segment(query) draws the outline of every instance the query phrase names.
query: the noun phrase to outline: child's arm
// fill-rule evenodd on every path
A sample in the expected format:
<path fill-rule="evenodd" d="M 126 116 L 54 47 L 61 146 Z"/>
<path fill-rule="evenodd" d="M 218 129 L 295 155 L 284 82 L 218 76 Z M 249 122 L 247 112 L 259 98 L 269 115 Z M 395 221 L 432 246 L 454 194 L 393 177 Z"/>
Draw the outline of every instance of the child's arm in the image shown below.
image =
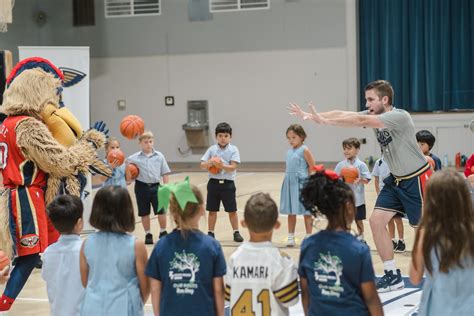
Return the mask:
<path fill-rule="evenodd" d="M 223 316 L 224 314 L 224 286 L 223 277 L 214 277 L 213 280 L 213 286 L 215 303 L 216 313 L 217 316 Z"/>
<path fill-rule="evenodd" d="M 301 296 L 304 313 L 305 315 L 309 315 L 309 306 L 310 298 L 309 294 L 308 283 L 306 278 L 300 277 Z"/>
<path fill-rule="evenodd" d="M 136 267 L 136 271 L 139 283 L 141 296 L 144 303 L 148 298 L 150 293 L 150 289 L 148 279 L 145 274 L 145 269 L 147 262 L 147 251 L 143 242 L 137 239 L 135 242 L 135 254 L 136 258 L 135 263 Z"/>
<path fill-rule="evenodd" d="M 151 286 L 151 294 L 153 310 L 155 316 L 159 316 L 160 314 L 160 305 L 161 293 L 162 285 L 161 281 L 155 279 L 150 277 L 149 279 Z"/>
<path fill-rule="evenodd" d="M 305 160 L 308 165 L 308 174 L 312 174 L 314 171 L 313 172 L 313 167 L 315 164 L 315 159 L 313 155 L 310 150 L 306 147 L 304 151 L 304 156 Z"/>
<path fill-rule="evenodd" d="M 362 295 L 366 304 L 368 309 L 371 316 L 375 316 L 384 315 L 382 305 L 376 289 L 374 281 L 371 281 L 367 282 L 362 282 L 361 287 Z"/>
<path fill-rule="evenodd" d="M 88 287 L 87 286 L 88 280 L 88 275 L 89 269 L 87 261 L 84 254 L 84 247 L 87 240 L 85 240 L 82 245 L 81 247 L 80 254 L 80 265 L 81 281 L 84 288 Z"/>
<path fill-rule="evenodd" d="M 359 169 L 359 178 L 357 178 L 354 182 L 354 184 L 359 184 L 357 183 L 364 184 L 364 185 L 369 183 L 371 179 L 372 176 L 366 164 L 365 163 L 361 163 L 358 169 Z"/>
<path fill-rule="evenodd" d="M 409 273 L 410 282 L 415 285 L 419 284 L 423 278 L 424 270 L 424 261 L 422 249 L 423 249 L 423 244 L 424 230 L 422 227 L 418 233 L 419 234 L 418 238 L 418 242 L 415 246 L 414 252 L 412 254 L 412 259 L 410 264 Z"/>
<path fill-rule="evenodd" d="M 378 196 L 380 192 L 379 185 L 379 178 L 378 176 L 374 176 L 374 179 L 375 189 Z"/>

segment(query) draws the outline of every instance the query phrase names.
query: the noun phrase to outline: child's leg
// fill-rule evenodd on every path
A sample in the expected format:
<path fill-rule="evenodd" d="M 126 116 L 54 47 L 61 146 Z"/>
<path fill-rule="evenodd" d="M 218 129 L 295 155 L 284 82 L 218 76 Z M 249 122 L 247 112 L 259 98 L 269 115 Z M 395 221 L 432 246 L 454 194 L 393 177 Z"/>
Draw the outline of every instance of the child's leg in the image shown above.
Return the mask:
<path fill-rule="evenodd" d="M 392 219 L 393 220 L 394 220 L 397 227 L 397 229 L 398 235 L 400 240 L 404 240 L 404 228 L 403 224 L 402 217 L 397 216 Z"/>
<path fill-rule="evenodd" d="M 208 230 L 212 232 L 214 232 L 215 227 L 217 218 L 217 211 L 209 211 L 208 214 Z"/>
<path fill-rule="evenodd" d="M 358 232 L 358 233 L 361 237 L 364 233 L 364 228 L 363 221 L 361 220 L 356 220 L 356 224 Z"/>
<path fill-rule="evenodd" d="M 313 223 L 313 219 L 312 215 L 304 215 L 305 226 L 306 234 L 307 235 L 313 234 L 312 233 Z"/>
<path fill-rule="evenodd" d="M 235 231 L 238 230 L 238 216 L 236 211 L 232 212 L 228 212 L 229 219 L 233 230 Z"/>
<path fill-rule="evenodd" d="M 295 230 L 296 222 L 296 215 L 288 215 L 288 230 L 289 234 L 294 234 Z"/>
<path fill-rule="evenodd" d="M 159 224 L 161 230 L 166 230 L 167 221 L 166 216 L 165 214 L 160 214 L 157 216 Z"/>
<path fill-rule="evenodd" d="M 391 239 L 394 240 L 395 238 L 395 218 L 397 218 L 395 215 L 389 222 L 387 226 L 388 228 L 389 234 Z"/>
<path fill-rule="evenodd" d="M 143 227 L 145 231 L 145 232 L 150 231 L 150 215 L 144 215 L 146 216 L 141 216 L 141 220 Z"/>

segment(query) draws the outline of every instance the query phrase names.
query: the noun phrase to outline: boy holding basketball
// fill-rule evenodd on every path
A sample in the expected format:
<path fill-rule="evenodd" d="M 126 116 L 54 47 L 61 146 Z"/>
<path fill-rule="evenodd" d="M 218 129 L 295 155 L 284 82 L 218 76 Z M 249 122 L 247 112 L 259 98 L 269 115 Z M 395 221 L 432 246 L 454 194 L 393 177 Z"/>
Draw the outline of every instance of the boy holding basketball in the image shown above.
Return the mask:
<path fill-rule="evenodd" d="M 168 175 L 171 171 L 163 154 L 155 150 L 153 146 L 154 142 L 154 138 L 151 131 L 146 131 L 138 137 L 141 150 L 127 158 L 126 164 L 133 164 L 138 167 L 139 173 L 135 180 L 135 193 L 138 209 L 138 214 L 141 218 L 142 224 L 145 231 L 145 244 L 153 244 L 153 236 L 150 229 L 150 206 L 152 206 L 155 214 L 157 215 L 160 228 L 159 239 L 167 234 L 166 227 L 166 219 L 165 210 L 162 209 L 158 210 L 158 197 L 157 193 L 161 180 L 164 184 L 168 183 Z"/>
<path fill-rule="evenodd" d="M 215 130 L 215 134 L 217 143 L 211 146 L 201 158 L 201 168 L 208 170 L 209 181 L 207 187 L 207 195 L 206 208 L 209 213 L 208 220 L 208 236 L 215 237 L 214 231 L 217 218 L 217 213 L 220 207 L 221 200 L 228 215 L 233 231 L 233 240 L 242 243 L 243 239 L 238 229 L 238 221 L 236 197 L 236 190 L 234 180 L 235 179 L 237 166 L 240 162 L 240 156 L 238 148 L 230 143 L 232 135 L 232 127 L 227 123 L 219 123 Z"/>
<path fill-rule="evenodd" d="M 83 227 L 83 205 L 80 198 L 72 195 L 60 195 L 53 200 L 47 207 L 47 211 L 53 225 L 60 234 L 58 241 L 47 248 L 42 257 L 43 262 L 42 271 L 42 278 L 46 281 L 48 297 L 51 311 L 51 315 L 80 315 L 81 307 L 84 295 L 84 289 L 81 282 L 79 262 L 79 258 L 82 241 L 79 235 Z"/>
<path fill-rule="evenodd" d="M 355 218 L 360 241 L 365 243 L 364 236 L 364 227 L 363 222 L 366 218 L 366 213 L 365 196 L 364 185 L 368 183 L 371 178 L 371 174 L 366 164 L 357 157 L 360 150 L 360 141 L 356 138 L 349 138 L 344 140 L 342 144 L 344 155 L 346 159 L 340 162 L 336 165 L 335 170 L 338 174 L 343 175 L 346 168 L 357 168 L 358 176 L 355 180 L 344 179 L 354 192 L 355 200 L 355 205 L 357 209 Z"/>

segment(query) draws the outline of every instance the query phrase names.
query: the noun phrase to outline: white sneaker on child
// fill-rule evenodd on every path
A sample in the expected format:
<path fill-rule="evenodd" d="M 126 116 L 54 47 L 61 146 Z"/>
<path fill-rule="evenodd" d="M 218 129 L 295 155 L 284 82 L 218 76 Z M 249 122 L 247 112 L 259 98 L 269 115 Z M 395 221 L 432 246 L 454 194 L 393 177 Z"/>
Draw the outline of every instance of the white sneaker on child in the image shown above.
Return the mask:
<path fill-rule="evenodd" d="M 288 236 L 287 242 L 286 246 L 287 244 L 287 247 L 292 247 L 296 246 L 296 244 L 295 237 L 293 236 Z"/>

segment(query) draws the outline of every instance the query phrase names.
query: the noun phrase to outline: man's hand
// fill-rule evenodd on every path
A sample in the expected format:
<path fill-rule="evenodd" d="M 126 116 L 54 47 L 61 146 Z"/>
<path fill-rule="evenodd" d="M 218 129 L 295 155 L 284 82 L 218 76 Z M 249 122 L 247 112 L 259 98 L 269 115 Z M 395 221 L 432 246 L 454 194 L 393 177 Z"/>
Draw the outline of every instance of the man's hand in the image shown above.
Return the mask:
<path fill-rule="evenodd" d="M 326 120 L 318 113 L 317 112 L 315 107 L 313 103 L 311 102 L 307 105 L 309 105 L 311 112 L 305 112 L 301 109 L 299 105 L 295 103 L 290 103 L 288 107 L 289 113 L 291 115 L 297 116 L 303 119 L 304 120 L 312 120 L 320 124 L 326 124 Z"/>

